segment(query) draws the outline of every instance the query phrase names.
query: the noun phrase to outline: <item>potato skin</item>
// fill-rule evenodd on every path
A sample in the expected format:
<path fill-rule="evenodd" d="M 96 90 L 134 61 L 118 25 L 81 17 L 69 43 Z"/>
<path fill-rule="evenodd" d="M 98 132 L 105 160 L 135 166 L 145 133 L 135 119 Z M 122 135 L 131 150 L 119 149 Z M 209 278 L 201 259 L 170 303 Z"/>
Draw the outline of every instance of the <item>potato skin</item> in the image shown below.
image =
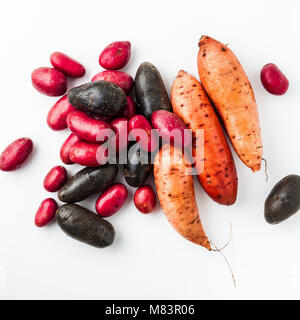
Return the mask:
<path fill-rule="evenodd" d="M 126 187 L 122 184 L 120 183 L 116 183 L 110 187 L 105 190 L 98 198 L 95 205 L 96 212 L 101 216 L 104 217 L 109 217 L 113 215 L 119 211 L 125 203 L 128 197 L 128 191 Z"/>
<path fill-rule="evenodd" d="M 76 110 L 68 101 L 67 95 L 65 95 L 57 101 L 49 111 L 47 117 L 47 123 L 50 129 L 55 130 L 55 131 L 60 130 L 67 128 L 67 126 L 66 119 L 69 113 L 75 110 Z"/>
<path fill-rule="evenodd" d="M 115 70 L 123 68 L 128 62 L 130 58 L 131 54 L 131 43 L 128 41 L 117 41 L 110 44 L 106 47 L 104 49 L 101 53 L 99 57 L 99 64 L 105 69 L 111 70 Z"/>
<path fill-rule="evenodd" d="M 52 68 L 45 67 L 41 67 L 34 70 L 31 75 L 32 84 L 35 89 L 41 93 L 50 96 L 61 96 L 65 94 L 67 90 L 67 79 L 65 75 L 60 71 L 56 69 Z"/>
<path fill-rule="evenodd" d="M 102 80 L 88 83 L 82 85 L 71 89 L 68 94 L 68 99 L 71 105 L 77 108 L 87 112 L 93 113 L 100 116 L 105 117 L 113 117 L 121 113 L 125 109 L 127 102 L 126 95 L 124 91 L 118 86 L 112 83 L 107 81 Z"/>
<path fill-rule="evenodd" d="M 33 143 L 31 139 L 27 138 L 19 138 L 11 143 L 9 146 L 7 146 L 0 156 L 0 170 L 5 171 L 11 171 L 18 168 L 22 166 L 27 159 L 31 153 L 33 149 Z"/>
<path fill-rule="evenodd" d="M 128 119 L 132 118 L 136 113 L 136 106 L 135 102 L 132 98 L 131 96 L 127 96 L 127 104 L 122 114 L 122 116 Z"/>
<path fill-rule="evenodd" d="M 275 64 L 271 63 L 269 63 L 262 68 L 260 78 L 261 76 L 261 81 L 265 89 L 270 93 L 276 95 L 284 95 L 288 90 L 289 86 L 289 82 L 287 78 L 282 72 Z"/>
<path fill-rule="evenodd" d="M 198 70 L 200 79 L 205 90 L 212 101 L 224 124 L 228 135 L 237 154 L 244 163 L 255 172 L 260 170 L 262 158 L 263 150 L 257 105 L 252 87 L 240 63 L 232 51 L 225 45 L 207 36 L 203 36 L 200 40 L 199 44 L 198 61 Z"/>
<path fill-rule="evenodd" d="M 183 121 L 174 113 L 164 110 L 159 110 L 152 113 L 151 117 L 151 121 L 153 128 L 157 130 L 160 136 L 165 143 L 170 143 L 173 145 L 178 145 L 178 147 L 182 147 L 187 148 L 192 142 L 191 136 L 183 134 L 187 128 Z M 181 133 L 181 139 L 177 139 L 172 135 L 172 131 L 174 135 L 174 131 L 177 131 Z"/>
<path fill-rule="evenodd" d="M 54 166 L 48 173 L 44 179 L 43 185 L 45 189 L 49 192 L 57 192 L 62 185 L 64 185 L 67 180 L 68 176 L 68 173 L 66 169 L 62 166 Z"/>
<path fill-rule="evenodd" d="M 287 219 L 296 213 L 300 208 L 300 177 L 297 175 L 289 175 L 280 181 L 276 184 L 267 198 L 265 202 L 265 209 L 264 213 L 266 221 L 271 224 L 277 224 Z"/>
<path fill-rule="evenodd" d="M 211 250 L 210 243 L 206 236 L 201 223 L 194 193 L 194 185 L 191 166 L 188 159 L 185 158 L 180 150 L 168 145 L 163 145 L 159 153 L 156 154 L 154 165 L 154 174 L 158 197 L 162 208 L 168 220 L 171 224 L 182 236 L 188 240 Z M 173 159 L 173 156 L 175 161 L 169 161 Z"/>
<path fill-rule="evenodd" d="M 124 72 L 120 71 L 112 70 L 106 70 L 100 72 L 94 76 L 91 80 L 92 82 L 96 81 L 103 80 L 114 83 L 116 85 L 123 89 L 127 95 L 130 91 L 131 91 L 134 83 L 132 77 L 128 74 Z"/>
<path fill-rule="evenodd" d="M 74 164 L 74 163 L 70 158 L 69 156 L 72 146 L 76 144 L 77 143 L 82 142 L 82 139 L 81 139 L 76 135 L 72 133 L 68 136 L 68 137 L 64 142 L 61 147 L 60 152 L 60 157 L 63 163 L 69 165 Z"/>
<path fill-rule="evenodd" d="M 117 175 L 118 171 L 117 165 L 109 164 L 104 166 L 96 168 L 85 168 L 77 173 L 62 186 L 58 193 L 58 197 L 60 201 L 68 203 L 73 203 L 81 201 L 96 193 L 100 193 L 108 187 L 112 185 Z"/>
<path fill-rule="evenodd" d="M 68 235 L 75 239 L 88 244 L 95 247 L 99 248 L 103 248 L 108 246 L 112 244 L 114 240 L 115 235 L 115 231 L 112 225 L 107 221 L 103 219 L 98 215 L 78 205 L 72 204 L 65 204 L 57 210 L 56 217 L 58 224 L 63 231 Z"/>
<path fill-rule="evenodd" d="M 74 110 L 67 115 L 66 122 L 68 127 L 72 132 L 78 136 L 83 140 L 89 142 L 98 143 L 102 143 L 106 141 L 112 133 L 110 125 L 104 121 L 98 120 L 88 116 L 86 113 L 79 110 Z"/>
<path fill-rule="evenodd" d="M 196 158 L 195 166 L 198 173 L 198 180 L 207 194 L 216 202 L 223 205 L 231 205 L 235 203 L 237 195 L 237 187 L 238 185 L 236 169 L 232 155 L 219 120 L 202 86 L 198 80 L 181 69 L 174 81 L 171 92 L 171 100 L 174 112 L 185 124 L 193 133 L 193 156 L 202 158 Z M 196 138 L 196 132 L 199 128 L 204 130 L 204 147 L 201 140 Z M 202 155 L 196 152 L 198 148 L 204 148 L 204 160 Z"/>
<path fill-rule="evenodd" d="M 139 161 L 139 159 L 141 152 L 145 153 L 146 152 L 141 149 L 140 150 L 137 144 L 136 144 L 130 148 L 128 152 L 128 157 L 127 162 L 128 163 L 123 165 L 123 171 L 125 179 L 125 180 L 129 186 L 137 188 L 143 186 L 147 180 L 153 169 L 153 166 L 151 162 L 151 158 L 150 154 L 147 154 L 148 159 L 148 163 L 144 164 Z"/>
<path fill-rule="evenodd" d="M 150 120 L 151 115 L 154 111 L 159 110 L 163 110 L 172 111 L 172 107 L 164 84 L 161 76 L 159 72 L 156 67 L 152 64 L 148 62 L 143 62 L 139 67 L 136 74 L 135 79 L 135 89 L 137 102 L 139 110 L 142 114 Z"/>
<path fill-rule="evenodd" d="M 63 53 L 59 52 L 53 52 L 50 57 L 50 61 L 53 66 L 54 67 L 62 72 L 66 75 L 70 77 L 76 78 L 77 77 L 81 77 L 85 75 L 86 71 L 83 65 L 74 59 Z"/>
<path fill-rule="evenodd" d="M 156 196 L 154 191 L 150 186 L 146 185 L 137 189 L 134 195 L 134 203 L 136 207 L 140 212 L 144 214 L 148 214 L 152 212 L 155 209 L 156 205 Z"/>
<path fill-rule="evenodd" d="M 46 198 L 48 199 L 43 200 L 38 209 L 35 216 L 35 225 L 38 227 L 43 227 L 50 223 L 55 217 L 56 211 L 58 206 L 55 200 L 51 198 Z"/>

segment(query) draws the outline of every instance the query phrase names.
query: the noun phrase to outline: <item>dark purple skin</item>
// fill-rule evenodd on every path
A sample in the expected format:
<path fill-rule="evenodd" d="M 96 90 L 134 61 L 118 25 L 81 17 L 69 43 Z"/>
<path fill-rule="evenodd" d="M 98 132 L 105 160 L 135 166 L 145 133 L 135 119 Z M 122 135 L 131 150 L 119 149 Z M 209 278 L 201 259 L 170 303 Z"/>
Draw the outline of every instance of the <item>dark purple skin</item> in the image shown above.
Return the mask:
<path fill-rule="evenodd" d="M 101 81 L 90 82 L 77 87 L 72 88 L 68 93 L 68 100 L 71 105 L 85 112 L 91 113 L 103 117 L 114 117 L 118 115 L 123 112 L 126 106 L 127 102 L 126 95 L 124 91 L 118 86 L 108 81 L 100 80 Z"/>
<path fill-rule="evenodd" d="M 264 66 L 261 72 L 261 81 L 265 89 L 270 93 L 276 95 L 284 95 L 287 91 L 289 87 L 289 82 L 287 78 L 275 64 L 270 63 Z"/>
<path fill-rule="evenodd" d="M 118 166 L 113 164 L 108 164 L 102 167 L 90 168 L 85 168 L 78 172 L 63 185 L 60 189 L 58 193 L 58 197 L 60 201 L 68 203 L 74 203 L 79 202 L 85 199 L 94 194 L 99 193 L 103 191 L 108 187 L 112 185 L 117 175 L 118 171 Z"/>
<path fill-rule="evenodd" d="M 81 206 L 73 204 L 67 204 L 60 207 L 57 211 L 56 216 L 56 220 L 61 229 L 68 235 L 73 238 L 80 241 L 95 247 L 100 248 L 104 248 L 112 244 L 114 240 L 115 235 L 115 231 L 112 225 L 106 220 L 105 220 L 98 215 Z"/>
<path fill-rule="evenodd" d="M 287 219 L 299 211 L 300 207 L 300 176 L 296 175 L 289 175 L 277 183 L 274 187 L 266 200 L 265 205 L 265 210 L 264 212 L 266 221 L 271 224 L 277 224 Z"/>
<path fill-rule="evenodd" d="M 143 62 L 139 67 L 136 74 L 135 79 L 135 86 L 136 98 L 139 111 L 142 114 L 150 120 L 151 114 L 155 111 L 159 110 L 163 110 L 172 111 L 172 106 L 167 93 L 164 83 L 160 74 L 157 68 L 152 64 L 148 62 Z"/>

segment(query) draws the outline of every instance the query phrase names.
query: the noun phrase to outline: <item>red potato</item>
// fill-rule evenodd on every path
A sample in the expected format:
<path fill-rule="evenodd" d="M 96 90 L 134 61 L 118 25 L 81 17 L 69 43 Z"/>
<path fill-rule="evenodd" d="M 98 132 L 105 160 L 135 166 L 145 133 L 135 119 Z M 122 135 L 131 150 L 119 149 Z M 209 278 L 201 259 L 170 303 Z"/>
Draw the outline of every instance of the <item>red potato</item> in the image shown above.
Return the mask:
<path fill-rule="evenodd" d="M 158 141 L 157 136 L 154 131 L 149 121 L 144 116 L 140 115 L 136 115 L 129 120 L 129 131 L 131 135 L 135 140 L 135 141 L 139 143 L 142 149 L 143 149 L 147 152 L 154 152 L 158 147 Z"/>
<path fill-rule="evenodd" d="M 31 77 L 32 83 L 35 89 L 41 93 L 50 96 L 61 96 L 65 94 L 67 90 L 67 79 L 65 75 L 60 71 L 53 68 L 43 67 L 36 69 L 32 72 Z"/>
<path fill-rule="evenodd" d="M 122 88 L 126 93 L 127 94 L 132 90 L 133 84 L 134 83 L 133 79 L 130 75 L 126 73 L 121 71 L 111 70 L 106 70 L 97 74 L 92 78 L 92 82 L 96 81 L 103 80 L 114 83 L 116 85 Z"/>
<path fill-rule="evenodd" d="M 128 191 L 126 187 L 122 184 L 118 183 L 113 185 L 104 191 L 98 198 L 95 205 L 96 211 L 100 216 L 105 217 L 109 217 L 119 211 L 126 201 L 126 200 L 128 196 Z"/>
<path fill-rule="evenodd" d="M 11 143 L 2 153 L 0 157 L 0 169 L 3 171 L 11 171 L 21 166 L 26 160 L 32 151 L 33 149 L 33 143 L 31 139 L 27 138 L 20 138 Z"/>
<path fill-rule="evenodd" d="M 181 147 L 182 146 L 186 148 L 190 145 L 192 141 L 192 137 L 189 131 L 186 126 L 179 117 L 175 114 L 171 112 L 164 110 L 159 110 L 154 112 L 153 112 L 151 116 L 151 120 L 153 128 L 157 130 L 160 136 L 164 142 L 174 144 Z"/>
<path fill-rule="evenodd" d="M 61 147 L 60 152 L 60 157 L 63 163 L 69 165 L 75 163 L 70 159 L 69 155 L 71 148 L 71 147 L 77 143 L 82 142 L 82 139 L 81 139 L 76 135 L 72 133 L 71 133 L 65 141 Z"/>
<path fill-rule="evenodd" d="M 236 202 L 238 184 L 235 164 L 229 147 L 219 120 L 202 86 L 198 80 L 181 69 L 174 81 L 171 92 L 171 101 L 174 113 L 178 115 L 188 128 L 192 130 L 193 136 L 193 146 L 192 153 L 195 160 L 195 168 L 196 166 L 199 181 L 206 193 L 216 202 L 223 205 L 232 205 Z M 200 138 L 197 130 L 203 130 L 204 140 Z M 204 152 L 197 152 L 202 149 Z"/>
<path fill-rule="evenodd" d="M 231 50 L 223 44 L 207 36 L 203 36 L 200 40 L 199 44 L 198 61 L 197 60 L 199 76 L 203 86 L 206 92 L 213 103 L 223 122 L 228 135 L 235 150 L 240 159 L 254 172 L 259 171 L 261 166 L 263 150 L 257 105 L 252 87 L 246 74 L 237 58 Z"/>
<path fill-rule="evenodd" d="M 265 65 L 262 70 L 261 73 L 261 81 L 265 89 L 270 93 L 276 95 L 284 95 L 288 90 L 289 86 L 289 82 L 287 78 L 286 77 L 276 65 L 272 63 L 268 63 L 270 64 Z"/>
<path fill-rule="evenodd" d="M 97 120 L 88 116 L 85 112 L 76 110 L 72 112 L 67 116 L 67 125 L 70 130 L 77 135 L 83 140 L 90 142 L 96 143 L 101 143 L 107 140 L 112 134 L 112 130 L 109 124 L 103 121 Z"/>
<path fill-rule="evenodd" d="M 175 229 L 185 238 L 210 250 L 211 250 L 210 243 L 205 233 L 201 223 L 194 193 L 194 186 L 193 177 L 191 173 L 192 168 L 189 160 L 185 158 L 181 150 L 165 143 L 156 155 L 154 163 L 154 174 L 158 197 L 162 208 L 168 220 Z"/>
<path fill-rule="evenodd" d="M 63 53 L 59 52 L 53 52 L 50 57 L 50 61 L 53 66 L 54 67 L 62 72 L 66 75 L 73 78 L 80 77 L 84 76 L 86 71 L 83 65 L 74 59 Z"/>
<path fill-rule="evenodd" d="M 62 130 L 67 128 L 67 126 L 66 119 L 69 113 L 75 110 L 75 109 L 68 101 L 67 95 L 65 95 L 56 102 L 50 110 L 47 117 L 47 123 L 49 127 L 53 130 Z"/>
<path fill-rule="evenodd" d="M 124 152 L 127 148 L 128 144 L 128 137 L 129 133 L 128 124 L 128 120 L 125 118 L 116 118 L 110 122 L 110 126 L 111 126 L 115 133 L 115 140 L 116 144 L 115 146 L 116 150 L 116 154 L 120 154 Z"/>
<path fill-rule="evenodd" d="M 79 142 L 72 146 L 70 150 L 69 156 L 71 161 L 74 163 L 80 164 L 80 165 L 88 167 L 97 167 L 103 165 L 107 163 L 108 151 L 107 146 L 103 145 L 95 144 L 84 142 Z"/>
<path fill-rule="evenodd" d="M 100 55 L 99 59 L 99 63 L 104 69 L 113 70 L 117 70 L 123 68 L 128 62 L 130 58 L 131 52 L 131 46 L 130 42 L 126 41 L 118 41 L 112 43 L 105 48 Z"/>
<path fill-rule="evenodd" d="M 136 207 L 140 212 L 144 214 L 148 214 L 152 212 L 155 208 L 156 204 L 156 197 L 155 193 L 151 187 L 147 185 L 146 185 L 137 189 L 134 196 L 134 203 Z"/>
<path fill-rule="evenodd" d="M 123 116 L 128 119 L 132 118 L 136 113 L 136 105 L 133 99 L 129 96 L 127 96 L 127 104 L 124 111 L 123 110 L 122 116 Z"/>
<path fill-rule="evenodd" d="M 35 218 L 35 225 L 38 227 L 43 227 L 50 223 L 55 217 L 56 211 L 58 206 L 55 200 L 51 198 L 47 198 L 41 203 L 36 213 Z"/>
<path fill-rule="evenodd" d="M 55 166 L 49 171 L 44 180 L 43 185 L 46 190 L 50 192 L 57 192 L 60 188 L 67 180 L 68 174 L 66 169 L 62 166 Z"/>

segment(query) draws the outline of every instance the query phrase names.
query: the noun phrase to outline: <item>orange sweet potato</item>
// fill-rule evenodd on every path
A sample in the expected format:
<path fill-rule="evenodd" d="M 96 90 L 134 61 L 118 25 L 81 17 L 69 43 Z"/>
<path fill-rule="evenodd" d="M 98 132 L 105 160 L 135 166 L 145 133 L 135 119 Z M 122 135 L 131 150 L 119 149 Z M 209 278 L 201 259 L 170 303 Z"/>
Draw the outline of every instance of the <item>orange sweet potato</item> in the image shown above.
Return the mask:
<path fill-rule="evenodd" d="M 210 250 L 211 250 L 210 242 L 205 234 L 201 223 L 197 206 L 194 194 L 194 188 L 193 177 L 191 174 L 191 165 L 188 159 L 184 158 L 182 151 L 172 146 L 165 144 L 157 154 L 154 163 L 154 174 L 158 197 L 162 208 L 168 220 L 175 229 L 185 238 Z"/>
<path fill-rule="evenodd" d="M 206 193 L 216 202 L 223 205 L 231 205 L 235 203 L 237 194 L 237 174 L 233 158 L 222 128 L 218 118 L 202 86 L 198 80 L 181 69 L 178 74 L 173 84 L 171 94 L 171 100 L 174 112 L 185 124 L 193 133 L 193 155 L 195 158 L 195 166 L 197 170 L 199 181 Z M 204 129 L 204 141 L 198 138 L 196 133 L 198 129 Z M 197 148 L 204 148 L 204 154 L 197 153 Z"/>
<path fill-rule="evenodd" d="M 260 170 L 262 158 L 263 150 L 259 120 L 256 102 L 253 90 L 249 81 L 239 61 L 232 51 L 225 45 L 207 36 L 203 36 L 199 42 L 198 62 L 197 62 L 200 79 L 205 90 L 212 101 L 220 116 L 225 126 L 228 135 L 236 152 L 242 161 L 254 172 Z"/>

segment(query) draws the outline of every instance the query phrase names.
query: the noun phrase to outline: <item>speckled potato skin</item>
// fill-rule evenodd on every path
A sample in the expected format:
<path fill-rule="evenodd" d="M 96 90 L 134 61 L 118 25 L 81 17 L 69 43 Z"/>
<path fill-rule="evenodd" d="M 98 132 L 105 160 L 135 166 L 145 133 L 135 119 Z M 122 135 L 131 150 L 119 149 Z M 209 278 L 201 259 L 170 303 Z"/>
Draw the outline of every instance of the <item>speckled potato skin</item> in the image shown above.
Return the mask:
<path fill-rule="evenodd" d="M 163 110 L 172 111 L 172 107 L 164 84 L 161 76 L 159 72 L 156 67 L 152 64 L 148 62 L 143 62 L 139 67 L 136 74 L 135 79 L 135 89 L 138 108 L 141 113 L 150 120 L 151 114 L 155 111 L 159 110 Z"/>
<path fill-rule="evenodd" d="M 78 172 L 62 186 L 58 193 L 58 197 L 60 201 L 68 203 L 73 203 L 81 201 L 96 193 L 100 193 L 108 187 L 112 185 L 117 175 L 118 171 L 118 166 L 113 164 L 109 164 L 104 166 L 95 168 L 85 168 Z"/>
<path fill-rule="evenodd" d="M 217 110 L 225 126 L 227 133 L 236 152 L 242 161 L 254 172 L 260 170 L 262 158 L 263 150 L 258 112 L 254 93 L 250 83 L 240 63 L 232 51 L 225 45 L 207 36 L 203 36 L 200 40 L 199 44 L 198 61 L 198 70 L 200 79 L 204 88 Z"/>
<path fill-rule="evenodd" d="M 236 169 L 232 155 L 220 123 L 210 102 L 202 86 L 198 80 L 181 69 L 174 81 L 171 93 L 171 100 L 174 112 L 185 124 L 193 133 L 193 156 L 202 157 L 197 159 L 195 165 L 197 169 L 199 181 L 206 193 L 216 202 L 223 205 L 231 205 L 235 203 L 237 195 L 237 187 L 238 185 Z M 197 129 L 204 129 L 204 145 L 202 139 L 197 139 L 196 134 Z M 198 148 L 204 148 L 204 157 L 200 154 L 196 152 Z"/>
<path fill-rule="evenodd" d="M 89 112 L 101 116 L 113 117 L 121 113 L 125 108 L 127 104 L 127 100 L 125 92 L 121 88 L 114 84 L 103 80 L 87 83 L 77 87 L 71 89 L 68 94 L 68 100 L 71 105 L 75 107 L 84 111 Z"/>
<path fill-rule="evenodd" d="M 60 207 L 57 211 L 56 216 L 56 220 L 61 229 L 68 235 L 75 239 L 93 246 L 99 248 L 103 248 L 108 246 L 112 244 L 114 240 L 115 235 L 115 231 L 112 225 L 107 221 L 103 219 L 98 215 L 78 205 L 72 204 L 67 204 Z"/>
<path fill-rule="evenodd" d="M 203 229 L 199 215 L 194 193 L 194 186 L 193 177 L 191 174 L 191 166 L 180 150 L 168 145 L 163 145 L 161 149 L 155 158 L 154 165 L 154 174 L 158 197 L 162 208 L 168 220 L 171 224 L 182 236 L 188 240 L 211 250 L 210 243 Z M 170 157 L 175 159 L 175 162 L 169 161 Z"/>

